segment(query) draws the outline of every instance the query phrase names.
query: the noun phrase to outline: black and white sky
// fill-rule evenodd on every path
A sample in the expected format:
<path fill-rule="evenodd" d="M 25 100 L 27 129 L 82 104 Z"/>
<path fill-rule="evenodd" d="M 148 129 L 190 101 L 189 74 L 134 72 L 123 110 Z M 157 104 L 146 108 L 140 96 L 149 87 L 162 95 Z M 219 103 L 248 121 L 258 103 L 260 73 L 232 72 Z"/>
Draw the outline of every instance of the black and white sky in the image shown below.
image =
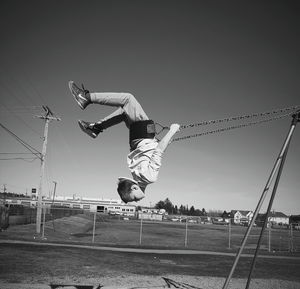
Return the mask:
<path fill-rule="evenodd" d="M 57 182 L 57 195 L 118 199 L 116 185 L 118 176 L 130 176 L 126 162 L 126 157 L 129 150 L 127 128 L 122 124 L 106 131 L 94 140 L 83 134 L 78 127 L 77 120 L 96 121 L 110 113 L 111 109 L 93 105 L 83 111 L 77 106 L 68 90 L 68 81 L 73 80 L 93 91 L 129 92 L 135 95 L 150 118 L 164 125 L 173 123 L 186 124 L 259 112 L 299 105 L 300 49 L 300 1 L 254 1 L 130 0 L 84 1 L 72 0 L 32 1 L 3 0 L 0 5 L 0 29 L 1 35 L 0 58 L 0 120 L 3 125 L 37 149 L 41 151 L 44 122 L 34 116 L 44 113 L 36 108 L 46 104 L 62 121 L 50 123 L 47 151 L 44 194 L 48 195 L 53 189 L 53 181 Z M 254 210 L 290 126 L 291 116 L 278 121 L 173 143 L 165 153 L 158 181 L 147 188 L 146 197 L 140 205 L 153 204 L 168 197 L 174 204 L 193 205 L 198 208 L 226 210 L 237 209 Z M 6 185 L 9 191 L 28 193 L 39 184 L 40 161 L 4 160 L 9 152 L 28 152 L 2 128 L 0 134 L 0 186 Z M 273 209 L 288 214 L 300 214 L 300 186 L 300 132 L 296 129 L 292 141 Z M 185 132 L 181 135 L 204 131 L 205 127 Z"/>

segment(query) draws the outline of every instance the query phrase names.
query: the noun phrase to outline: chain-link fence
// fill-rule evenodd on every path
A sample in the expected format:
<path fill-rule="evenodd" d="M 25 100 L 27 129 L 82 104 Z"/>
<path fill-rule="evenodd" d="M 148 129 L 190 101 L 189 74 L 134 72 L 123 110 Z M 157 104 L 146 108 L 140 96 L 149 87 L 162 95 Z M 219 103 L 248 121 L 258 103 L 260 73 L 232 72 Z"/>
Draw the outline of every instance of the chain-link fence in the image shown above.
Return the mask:
<path fill-rule="evenodd" d="M 9 212 L 8 208 L 1 204 L 0 205 L 0 231 L 7 229 L 9 225 Z"/>
<path fill-rule="evenodd" d="M 140 216 L 136 214 L 126 215 L 116 214 L 112 215 L 108 214 L 61 207 L 50 207 L 42 209 L 42 221 L 40 234 L 36 234 L 36 208 L 14 209 L 10 212 L 10 221 L 16 217 L 23 218 L 21 222 L 12 222 L 7 229 L 0 234 L 0 238 L 13 239 L 23 239 L 30 240 L 38 238 L 44 240 L 56 242 L 70 242 L 108 246 L 140 246 L 152 248 L 163 248 L 205 250 L 212 251 L 236 251 L 240 246 L 247 228 L 247 224 L 234 224 L 232 219 L 222 222 L 211 222 L 206 218 L 181 216 L 152 218 Z M 300 235 L 299 224 L 287 224 L 279 225 L 269 222 L 263 234 L 260 250 L 274 253 L 281 252 L 300 252 Z M 245 247 L 244 251 L 253 252 L 256 248 L 263 224 L 258 221 L 252 229 Z"/>

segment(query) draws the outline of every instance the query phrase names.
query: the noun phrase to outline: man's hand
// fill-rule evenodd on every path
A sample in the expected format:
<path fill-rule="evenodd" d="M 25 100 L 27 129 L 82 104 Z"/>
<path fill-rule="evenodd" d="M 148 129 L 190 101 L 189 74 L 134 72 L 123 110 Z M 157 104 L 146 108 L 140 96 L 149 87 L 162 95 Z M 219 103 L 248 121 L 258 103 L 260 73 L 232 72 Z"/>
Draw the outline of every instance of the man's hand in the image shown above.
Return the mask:
<path fill-rule="evenodd" d="M 170 129 L 166 134 L 160 141 L 158 145 L 158 149 L 160 149 L 163 153 L 167 147 L 171 142 L 172 138 L 176 132 L 178 132 L 180 128 L 180 125 L 178 124 L 172 124 L 170 127 Z"/>
<path fill-rule="evenodd" d="M 180 131 L 180 125 L 176 123 L 172 124 L 171 123 L 170 129 L 174 134 L 179 131 Z"/>

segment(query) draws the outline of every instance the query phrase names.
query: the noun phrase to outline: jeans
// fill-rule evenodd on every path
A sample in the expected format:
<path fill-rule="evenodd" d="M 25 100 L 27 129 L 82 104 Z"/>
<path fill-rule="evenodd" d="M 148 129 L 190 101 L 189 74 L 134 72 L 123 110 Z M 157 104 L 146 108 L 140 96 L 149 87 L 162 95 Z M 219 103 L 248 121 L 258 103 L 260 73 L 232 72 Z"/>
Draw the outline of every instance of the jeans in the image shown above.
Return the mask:
<path fill-rule="evenodd" d="M 124 121 L 128 129 L 132 123 L 136 121 L 144 120 L 148 120 L 148 117 L 139 103 L 132 94 L 128 93 L 120 93 L 104 92 L 98 93 L 94 93 L 90 93 L 91 102 L 97 104 L 116 107 L 118 108 L 114 112 L 100 121 L 99 124 L 102 129 L 106 129 L 110 127 L 120 123 Z"/>

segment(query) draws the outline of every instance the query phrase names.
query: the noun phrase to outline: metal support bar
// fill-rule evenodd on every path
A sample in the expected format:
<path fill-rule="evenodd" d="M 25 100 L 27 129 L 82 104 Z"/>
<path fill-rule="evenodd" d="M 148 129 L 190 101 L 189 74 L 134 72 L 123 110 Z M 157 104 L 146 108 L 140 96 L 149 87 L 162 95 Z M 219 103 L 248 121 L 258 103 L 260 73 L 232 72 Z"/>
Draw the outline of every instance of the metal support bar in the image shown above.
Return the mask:
<path fill-rule="evenodd" d="M 249 235 L 252 228 L 260 210 L 265 198 L 267 194 L 272 181 L 278 168 L 279 167 L 291 138 L 295 129 L 297 122 L 299 122 L 300 118 L 300 111 L 297 111 L 297 113 L 293 115 L 293 120 L 290 129 L 279 154 L 270 175 L 266 185 L 264 189 L 260 199 L 255 210 L 253 217 L 246 232 L 240 247 L 236 255 L 236 257 L 230 272 L 223 286 L 223 289 L 227 289 L 232 276 L 234 272 L 242 252 L 244 248 Z"/>
<path fill-rule="evenodd" d="M 258 253 L 261 243 L 263 235 L 264 232 L 267 225 L 270 213 L 276 193 L 280 179 L 285 161 L 287 154 L 290 142 L 289 142 L 284 153 L 278 172 L 275 182 L 270 200 L 268 206 L 267 210 L 266 217 L 263 224 L 259 238 L 255 252 L 255 254 L 252 260 L 251 268 L 249 273 L 247 283 L 245 289 L 248 289 L 250 285 L 252 275 L 256 262 Z"/>

